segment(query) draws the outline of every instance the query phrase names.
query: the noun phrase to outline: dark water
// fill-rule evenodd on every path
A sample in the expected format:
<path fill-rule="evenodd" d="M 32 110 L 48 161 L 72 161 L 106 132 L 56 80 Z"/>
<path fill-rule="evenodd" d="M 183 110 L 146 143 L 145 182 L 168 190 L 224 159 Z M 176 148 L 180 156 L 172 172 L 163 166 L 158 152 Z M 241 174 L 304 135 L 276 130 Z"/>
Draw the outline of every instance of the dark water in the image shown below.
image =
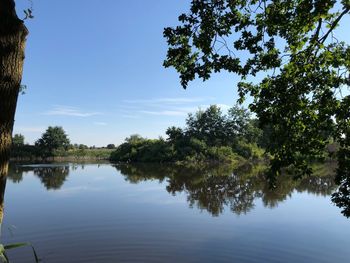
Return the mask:
<path fill-rule="evenodd" d="M 321 168 L 322 178 L 313 177 L 297 181 L 289 177 L 277 180 L 277 189 L 273 192 L 259 173 L 259 167 L 242 171 L 235 171 L 227 167 L 221 167 L 201 169 L 177 168 L 166 165 L 160 166 L 123 166 L 115 167 L 109 164 L 78 164 L 12 166 L 6 189 L 5 200 L 5 213 L 2 231 L 2 243 L 25 241 L 33 244 L 43 262 L 350 262 L 350 223 L 330 201 L 330 194 L 336 189 L 332 178 Z M 18 248 L 8 253 L 13 262 L 35 262 L 29 248 Z"/>

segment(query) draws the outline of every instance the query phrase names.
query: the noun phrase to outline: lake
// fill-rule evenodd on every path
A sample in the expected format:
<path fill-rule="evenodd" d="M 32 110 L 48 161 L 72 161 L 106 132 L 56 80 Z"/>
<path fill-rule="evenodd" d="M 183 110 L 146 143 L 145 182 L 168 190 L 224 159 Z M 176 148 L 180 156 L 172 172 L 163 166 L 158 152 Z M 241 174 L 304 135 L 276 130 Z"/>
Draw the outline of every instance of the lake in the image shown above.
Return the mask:
<path fill-rule="evenodd" d="M 289 176 L 277 179 L 276 189 L 272 190 L 259 173 L 259 168 L 251 167 L 238 172 L 226 166 L 201 168 L 179 167 L 168 165 L 130 165 L 57 163 L 30 165 L 11 164 L 5 192 L 5 212 L 2 230 L 2 243 L 31 242 L 43 262 L 309 262 L 350 262 L 350 222 L 330 200 L 330 195 L 336 188 L 331 175 L 324 174 L 319 177 L 312 177 L 297 181 Z M 35 262 L 29 246 L 10 250 L 8 255 L 13 262 Z"/>

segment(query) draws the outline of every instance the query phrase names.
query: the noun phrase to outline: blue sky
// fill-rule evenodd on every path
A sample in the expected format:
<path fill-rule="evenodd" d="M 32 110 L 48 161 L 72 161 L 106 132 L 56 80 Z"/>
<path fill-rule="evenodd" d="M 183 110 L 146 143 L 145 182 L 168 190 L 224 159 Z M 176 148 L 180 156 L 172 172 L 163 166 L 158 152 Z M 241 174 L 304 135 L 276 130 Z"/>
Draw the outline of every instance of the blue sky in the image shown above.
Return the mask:
<path fill-rule="evenodd" d="M 179 83 L 177 74 L 174 69 L 164 69 L 162 64 L 166 54 L 167 46 L 162 34 L 164 27 L 177 25 L 177 15 L 188 11 L 190 0 L 184 0 L 107 0 L 61 1 L 33 0 L 34 19 L 26 22 L 30 32 L 27 42 L 23 81 L 27 88 L 26 93 L 20 96 L 17 109 L 14 133 L 23 133 L 26 142 L 31 143 L 38 139 L 48 126 L 63 126 L 73 143 L 83 143 L 89 145 L 104 146 L 109 143 L 120 144 L 128 135 L 137 133 L 148 138 L 156 138 L 164 135 L 166 128 L 173 125 L 183 127 L 187 113 L 196 111 L 199 107 L 204 108 L 211 104 L 220 104 L 224 109 L 235 104 L 237 98 L 236 85 L 239 79 L 234 75 L 223 73 L 215 75 L 207 82 L 195 81 L 190 84 L 187 90 L 183 90 Z M 17 8 L 20 15 L 23 9 L 30 6 L 30 0 L 17 0 Z"/>
<path fill-rule="evenodd" d="M 27 42 L 23 81 L 27 88 L 25 94 L 20 96 L 17 109 L 14 133 L 22 133 L 25 137 L 25 141 L 31 143 L 38 139 L 48 126 L 58 125 L 64 128 L 73 143 L 83 143 L 89 145 L 103 146 L 109 143 L 120 144 L 128 135 L 137 133 L 150 138 L 156 138 L 160 135 L 164 136 L 165 129 L 172 125 L 183 126 L 188 113 L 212 104 L 221 104 L 224 108 L 235 103 L 236 97 L 235 89 L 236 77 L 228 74 L 221 74 L 204 83 L 198 81 L 192 82 L 186 91 L 181 88 L 175 70 L 163 68 L 162 64 L 166 54 L 167 46 L 162 33 L 165 26 L 177 25 L 177 18 L 180 13 L 188 10 L 189 1 L 140 0 L 126 1 L 106 0 L 62 1 L 33 0 L 35 19 L 26 22 L 30 33 Z M 26 0 L 18 0 L 17 4 L 18 14 L 31 3 Z"/>

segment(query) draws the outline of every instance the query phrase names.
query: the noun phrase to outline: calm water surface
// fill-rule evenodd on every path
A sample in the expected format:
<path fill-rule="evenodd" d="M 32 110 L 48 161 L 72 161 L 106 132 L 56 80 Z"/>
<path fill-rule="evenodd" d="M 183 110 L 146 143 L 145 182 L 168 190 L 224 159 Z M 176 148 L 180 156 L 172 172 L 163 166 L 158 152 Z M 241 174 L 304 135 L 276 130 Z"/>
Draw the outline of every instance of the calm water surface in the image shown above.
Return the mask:
<path fill-rule="evenodd" d="M 149 166 L 115 166 L 108 164 L 53 164 L 49 165 L 12 165 L 5 192 L 5 213 L 2 231 L 2 243 L 9 243 L 26 241 L 33 244 L 43 262 L 350 262 L 350 221 L 341 215 L 339 209 L 332 204 L 329 196 L 335 188 L 332 178 L 326 175 L 321 178 L 313 177 L 296 182 L 289 178 L 277 181 L 277 190 L 271 191 L 261 176 L 252 176 L 256 171 L 233 172 L 230 168 L 219 167 L 203 169 L 175 168 L 167 165 Z M 19 248 L 10 252 L 9 256 L 13 262 L 35 262 L 29 248 Z"/>

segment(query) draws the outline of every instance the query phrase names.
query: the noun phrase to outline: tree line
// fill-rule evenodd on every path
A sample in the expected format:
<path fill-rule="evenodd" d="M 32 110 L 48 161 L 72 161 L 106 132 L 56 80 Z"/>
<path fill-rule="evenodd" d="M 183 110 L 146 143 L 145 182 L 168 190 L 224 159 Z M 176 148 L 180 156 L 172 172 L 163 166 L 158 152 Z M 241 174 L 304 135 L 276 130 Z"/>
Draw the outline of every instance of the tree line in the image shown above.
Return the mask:
<path fill-rule="evenodd" d="M 33 145 L 25 144 L 25 137 L 21 134 L 15 134 L 12 139 L 12 152 L 11 154 L 12 158 L 34 158 L 38 157 L 42 158 L 55 157 L 59 156 L 62 157 L 71 155 L 76 156 L 81 156 L 92 155 L 93 151 L 97 158 L 99 156 L 97 151 L 105 149 L 111 150 L 115 148 L 115 144 L 109 144 L 105 147 L 88 146 L 84 144 L 71 144 L 70 140 L 68 136 L 62 127 L 58 126 L 49 126 L 39 139 Z M 108 159 L 109 155 L 104 154 L 104 157 Z"/>
<path fill-rule="evenodd" d="M 260 160 L 269 158 L 265 151 L 268 146 L 274 143 L 270 136 L 271 129 L 268 125 L 262 128 L 257 119 L 253 117 L 250 111 L 238 105 L 234 106 L 228 110 L 227 114 L 223 114 L 222 110 L 217 105 L 212 105 L 204 110 L 199 110 L 193 114 L 189 114 L 186 120 L 186 124 L 184 128 L 172 126 L 166 130 L 167 138 L 151 139 L 144 138 L 139 135 L 132 135 L 125 139 L 124 143 L 118 146 L 111 156 L 111 160 L 119 162 L 204 162 L 210 161 L 217 162 L 239 162 L 243 160 Z"/>
<path fill-rule="evenodd" d="M 239 163 L 245 160 L 255 161 L 270 160 L 271 156 L 267 153 L 266 149 L 275 143 L 271 136 L 271 127 L 268 125 L 262 126 L 249 110 L 237 105 L 230 108 L 225 115 L 218 105 L 211 105 L 206 109 L 191 113 L 187 117 L 183 128 L 171 126 L 165 132 L 167 138 L 149 139 L 136 134 L 127 137 L 124 142 L 117 147 L 112 143 L 104 147 L 88 146 L 84 144 L 71 144 L 69 137 L 63 128 L 58 126 L 50 126 L 33 145 L 25 144 L 25 137 L 21 134 L 15 134 L 12 140 L 12 158 L 18 159 L 60 157 L 72 156 L 81 157 L 89 156 L 98 158 L 109 159 L 115 162 L 151 162 L 160 163 L 165 162 L 192 163 L 215 162 L 222 163 L 226 162 Z M 325 158 L 337 150 L 337 145 L 333 144 L 326 147 L 322 157 Z"/>

